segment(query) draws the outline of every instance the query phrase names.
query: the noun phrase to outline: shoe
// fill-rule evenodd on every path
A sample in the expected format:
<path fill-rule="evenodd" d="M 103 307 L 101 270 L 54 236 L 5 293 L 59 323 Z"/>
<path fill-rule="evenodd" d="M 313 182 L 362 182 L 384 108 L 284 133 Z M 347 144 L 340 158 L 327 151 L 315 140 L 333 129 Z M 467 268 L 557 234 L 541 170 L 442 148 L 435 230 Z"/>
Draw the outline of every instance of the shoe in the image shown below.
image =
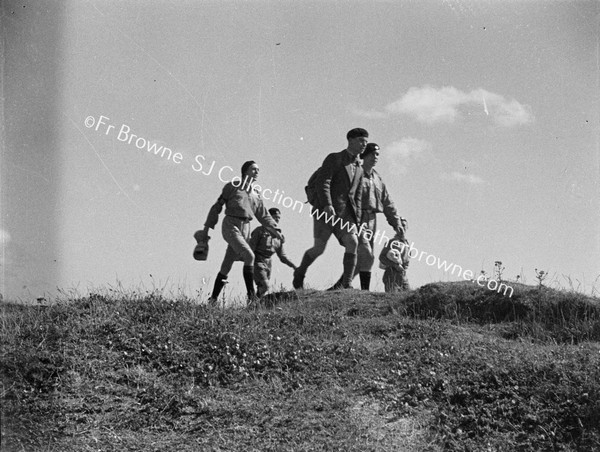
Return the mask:
<path fill-rule="evenodd" d="M 259 305 L 260 301 L 260 297 L 259 297 L 256 295 L 252 295 L 247 297 L 247 303 L 246 307 L 249 308 L 257 308 Z"/>
<path fill-rule="evenodd" d="M 218 300 L 215 298 L 211 297 L 207 300 L 207 304 L 212 307 L 216 307 L 218 304 Z"/>
<path fill-rule="evenodd" d="M 334 291 L 343 289 L 347 288 L 351 288 L 349 287 L 344 287 L 342 283 L 338 281 L 331 287 L 325 290 L 328 291 Z"/>

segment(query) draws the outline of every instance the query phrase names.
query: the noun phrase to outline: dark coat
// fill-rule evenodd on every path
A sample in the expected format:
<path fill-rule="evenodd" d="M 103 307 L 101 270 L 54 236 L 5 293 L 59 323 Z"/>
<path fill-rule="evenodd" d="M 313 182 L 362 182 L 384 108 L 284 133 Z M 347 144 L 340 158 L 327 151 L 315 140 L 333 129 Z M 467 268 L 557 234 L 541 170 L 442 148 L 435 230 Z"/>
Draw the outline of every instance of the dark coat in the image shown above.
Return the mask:
<path fill-rule="evenodd" d="M 321 209 L 330 205 L 333 207 L 337 216 L 347 221 L 357 223 L 360 218 L 361 206 L 362 186 L 361 182 L 362 174 L 362 168 L 358 159 L 353 157 L 346 149 L 339 152 L 329 154 L 324 160 L 320 171 L 316 181 L 316 199 L 315 208 Z M 352 168 L 354 164 L 355 170 L 354 178 L 352 176 Z"/>

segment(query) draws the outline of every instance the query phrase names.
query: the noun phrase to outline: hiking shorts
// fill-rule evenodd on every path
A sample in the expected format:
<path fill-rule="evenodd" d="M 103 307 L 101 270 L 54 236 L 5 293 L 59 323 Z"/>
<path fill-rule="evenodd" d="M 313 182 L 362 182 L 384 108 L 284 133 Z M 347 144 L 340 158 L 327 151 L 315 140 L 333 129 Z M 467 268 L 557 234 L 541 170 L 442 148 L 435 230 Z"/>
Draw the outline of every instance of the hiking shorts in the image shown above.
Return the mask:
<path fill-rule="evenodd" d="M 349 228 L 343 228 L 338 225 L 340 224 L 333 225 L 322 219 L 313 218 L 313 235 L 315 239 L 320 239 L 327 243 L 332 234 L 336 237 L 339 243 L 343 246 L 345 237 L 349 235 L 357 236 L 357 229 L 355 224 L 350 221 L 344 220 L 345 224 L 354 226 Z"/>
<path fill-rule="evenodd" d="M 270 285 L 269 283 L 271 275 L 272 267 L 272 262 L 271 258 L 256 258 L 254 265 L 254 279 L 256 284 L 258 288 L 258 293 L 262 295 L 268 292 Z"/>
<path fill-rule="evenodd" d="M 227 259 L 232 259 L 234 254 L 243 260 L 245 266 L 254 266 L 254 254 L 248 242 L 250 238 L 251 229 L 249 220 L 231 216 L 225 216 L 222 225 L 222 234 L 228 245 L 228 250 L 225 257 Z M 225 259 L 222 265 L 226 264 Z M 229 250 L 231 247 L 231 253 Z"/>
<path fill-rule="evenodd" d="M 242 257 L 238 255 L 230 245 L 228 245 L 226 251 L 221 267 L 220 272 L 222 275 L 227 276 L 229 273 L 235 261 L 243 261 Z"/>

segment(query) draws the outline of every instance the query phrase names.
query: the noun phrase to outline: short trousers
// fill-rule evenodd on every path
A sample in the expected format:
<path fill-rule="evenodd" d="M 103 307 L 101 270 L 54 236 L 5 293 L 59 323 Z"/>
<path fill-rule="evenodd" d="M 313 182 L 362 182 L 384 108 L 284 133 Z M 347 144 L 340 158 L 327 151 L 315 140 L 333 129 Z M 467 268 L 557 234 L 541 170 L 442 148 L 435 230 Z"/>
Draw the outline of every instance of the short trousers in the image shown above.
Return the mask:
<path fill-rule="evenodd" d="M 322 240 L 326 242 L 330 237 L 333 234 L 341 245 L 344 245 L 343 240 L 346 236 L 350 235 L 357 236 L 357 231 L 356 225 L 353 221 L 341 220 L 335 224 L 335 226 L 327 222 L 323 219 L 318 219 L 313 216 L 313 234 L 314 238 Z M 340 223 L 348 226 L 340 227 Z"/>
<path fill-rule="evenodd" d="M 250 238 L 250 221 L 230 216 L 225 216 L 222 225 L 222 234 L 228 245 L 223 265 L 227 264 L 226 263 L 225 259 L 233 259 L 234 255 L 244 261 L 244 265 L 253 265 L 254 261 L 254 254 L 248 242 Z"/>
<path fill-rule="evenodd" d="M 272 263 L 271 258 L 258 258 L 254 264 L 254 278 L 255 282 L 259 288 L 265 291 L 268 290 L 271 275 L 272 267 Z"/>

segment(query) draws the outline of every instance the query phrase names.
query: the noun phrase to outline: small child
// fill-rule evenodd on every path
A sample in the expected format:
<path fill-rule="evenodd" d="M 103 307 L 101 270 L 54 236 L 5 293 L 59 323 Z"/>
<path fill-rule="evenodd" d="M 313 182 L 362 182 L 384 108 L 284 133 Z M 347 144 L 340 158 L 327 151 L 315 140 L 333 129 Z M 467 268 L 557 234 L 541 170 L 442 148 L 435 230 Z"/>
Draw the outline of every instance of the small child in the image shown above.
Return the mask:
<path fill-rule="evenodd" d="M 379 256 L 380 268 L 384 270 L 383 281 L 386 293 L 392 293 L 409 289 L 408 281 L 406 276 L 406 272 L 409 262 L 409 248 L 407 240 L 397 233 L 392 240 L 388 241 L 387 245 L 382 250 Z"/>

